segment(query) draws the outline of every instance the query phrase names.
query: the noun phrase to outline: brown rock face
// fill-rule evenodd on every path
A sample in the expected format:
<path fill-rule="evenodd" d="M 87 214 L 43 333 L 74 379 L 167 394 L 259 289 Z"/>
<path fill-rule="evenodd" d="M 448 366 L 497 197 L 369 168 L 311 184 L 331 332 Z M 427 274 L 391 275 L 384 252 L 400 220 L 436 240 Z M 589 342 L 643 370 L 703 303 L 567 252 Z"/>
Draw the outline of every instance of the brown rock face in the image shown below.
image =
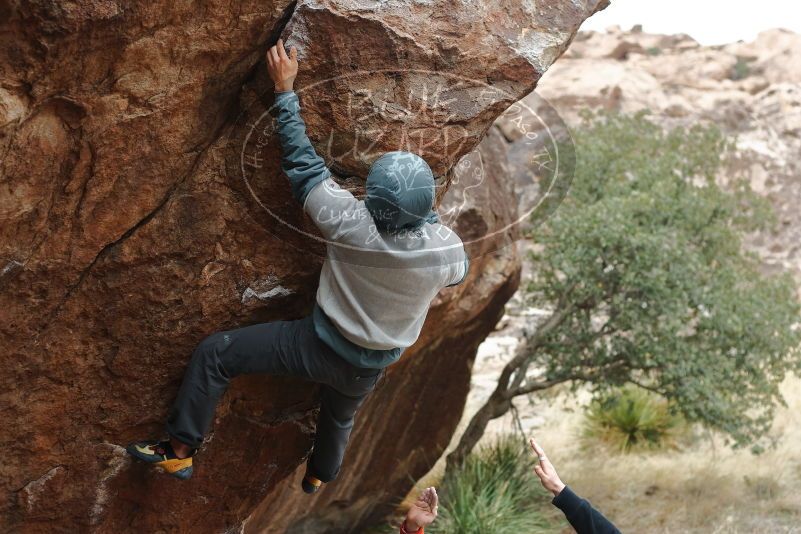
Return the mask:
<path fill-rule="evenodd" d="M 303 65 L 299 80 L 301 85 L 317 84 L 309 90 L 315 96 L 306 102 L 306 120 L 321 137 L 317 141 L 330 143 L 331 159 L 340 167 L 365 173 L 371 161 L 384 152 L 402 147 L 422 154 L 437 174 L 442 174 L 479 142 L 492 120 L 511 104 L 534 89 L 539 78 L 567 47 L 578 25 L 604 2 L 596 0 L 530 2 L 514 0 L 475 1 L 469 0 L 414 1 L 408 0 L 367 1 L 361 0 L 300 0 L 284 34 L 289 45 L 297 45 Z M 337 140 L 330 140 L 328 132 L 337 132 Z"/>
<path fill-rule="evenodd" d="M 308 228 L 279 169 L 279 150 L 267 127 L 264 112 L 272 100 L 261 61 L 264 50 L 283 32 L 300 46 L 303 69 L 298 84 L 310 133 L 329 163 L 343 174 L 360 176 L 372 153 L 408 147 L 425 155 L 440 174 L 473 149 L 502 108 L 529 91 L 599 2 L 538 2 L 536 13 L 524 3 L 370 2 L 211 1 L 198 3 L 97 1 L 93 2 L 2 4 L 0 16 L 0 345 L 4 367 L 0 383 L 3 430 L 0 434 L 0 530 L 7 532 L 144 531 L 218 532 L 247 525 L 258 531 L 281 511 L 288 528 L 353 529 L 382 514 L 439 455 L 460 416 L 475 348 L 491 328 L 517 281 L 517 263 L 505 225 L 515 217 L 501 154 L 488 143 L 469 157 L 488 161 L 485 187 L 477 187 L 450 219 L 461 234 L 496 235 L 470 245 L 475 267 L 466 285 L 444 292 L 434 305 L 421 340 L 390 373 L 362 411 L 342 477 L 313 500 L 300 501 L 288 478 L 304 460 L 313 439 L 316 388 L 297 380 L 260 377 L 238 378 L 224 398 L 192 482 L 185 485 L 131 463 L 119 447 L 132 439 L 159 434 L 193 346 L 213 331 L 256 322 L 300 317 L 311 309 L 323 251 L 293 227 Z M 465 197 L 458 169 L 441 182 L 445 205 Z M 441 96 L 437 102 L 423 100 L 425 80 Z M 365 136 L 375 140 L 375 146 L 358 145 Z"/>

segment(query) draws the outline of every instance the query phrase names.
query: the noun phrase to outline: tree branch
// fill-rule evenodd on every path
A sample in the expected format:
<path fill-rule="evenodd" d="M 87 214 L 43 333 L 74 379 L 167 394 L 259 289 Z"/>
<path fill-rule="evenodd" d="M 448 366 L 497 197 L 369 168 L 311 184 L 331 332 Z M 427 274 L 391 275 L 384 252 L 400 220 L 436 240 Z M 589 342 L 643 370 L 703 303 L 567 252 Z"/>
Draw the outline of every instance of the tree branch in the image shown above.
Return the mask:
<path fill-rule="evenodd" d="M 627 379 L 627 381 L 634 385 L 643 389 L 659 395 L 665 397 L 665 393 L 657 388 L 643 384 L 636 380 L 631 378 Z"/>
<path fill-rule="evenodd" d="M 599 379 L 603 375 L 616 368 L 625 367 L 625 359 L 620 359 L 611 362 L 605 367 L 588 374 L 588 373 L 577 372 L 557 378 L 531 383 L 521 387 L 506 392 L 505 399 L 511 399 L 517 396 L 524 395 L 550 388 L 561 383 L 579 380 L 583 382 L 592 382 Z"/>
<path fill-rule="evenodd" d="M 538 391 L 550 388 L 558 384 L 578 379 L 574 374 L 570 376 L 562 377 L 561 378 L 543 381 L 530 383 L 525 386 L 519 387 L 513 390 L 509 390 L 506 394 L 506 398 L 511 399 L 515 397 L 532 393 Z"/>
<path fill-rule="evenodd" d="M 517 388 L 522 384 L 526 377 L 529 368 L 531 363 L 531 358 L 528 358 L 516 371 L 511 385 L 508 389 L 513 390 Z"/>
<path fill-rule="evenodd" d="M 499 377 L 496 390 L 500 391 L 509 389 L 509 383 L 512 373 L 526 362 L 530 357 L 532 352 L 538 348 L 546 337 L 564 321 L 572 311 L 573 307 L 566 304 L 567 297 L 572 290 L 572 288 L 565 294 L 564 294 L 557 305 L 556 309 L 542 325 L 538 327 L 535 333 L 531 335 L 525 334 L 520 346 L 518 346 L 515 356 L 505 365 Z"/>

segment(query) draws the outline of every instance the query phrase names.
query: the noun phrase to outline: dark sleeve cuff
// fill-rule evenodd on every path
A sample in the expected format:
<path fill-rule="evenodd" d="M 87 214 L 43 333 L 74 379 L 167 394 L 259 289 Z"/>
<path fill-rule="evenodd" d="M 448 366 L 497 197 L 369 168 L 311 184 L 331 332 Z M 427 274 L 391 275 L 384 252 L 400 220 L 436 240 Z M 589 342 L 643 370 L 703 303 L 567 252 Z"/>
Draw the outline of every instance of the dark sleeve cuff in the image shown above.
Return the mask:
<path fill-rule="evenodd" d="M 582 503 L 582 499 L 578 496 L 566 485 L 561 492 L 552 499 L 552 504 L 558 508 L 568 517 L 572 517 L 578 510 Z"/>

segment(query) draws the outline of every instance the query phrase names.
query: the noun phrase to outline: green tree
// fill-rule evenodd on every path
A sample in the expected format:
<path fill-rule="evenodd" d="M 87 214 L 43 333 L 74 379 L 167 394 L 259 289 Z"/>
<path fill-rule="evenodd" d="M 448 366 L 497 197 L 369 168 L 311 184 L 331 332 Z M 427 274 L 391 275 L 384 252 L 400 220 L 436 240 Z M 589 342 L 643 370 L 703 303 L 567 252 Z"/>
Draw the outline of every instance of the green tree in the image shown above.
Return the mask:
<path fill-rule="evenodd" d="M 455 450 L 448 456 L 448 470 L 460 464 L 482 436 L 489 421 L 509 411 L 513 397 L 534 393 L 563 383 L 588 384 L 599 397 L 613 387 L 632 384 L 664 396 L 689 421 L 700 422 L 731 437 L 735 445 L 753 444 L 768 430 L 777 403 L 783 402 L 778 386 L 788 372 L 798 368 L 799 333 L 794 328 L 800 316 L 795 286 L 788 275 L 768 276 L 761 273 L 758 259 L 743 250 L 741 239 L 746 232 L 766 227 L 771 221 L 770 207 L 743 183 L 722 188 L 715 181 L 730 144 L 715 127 L 664 130 L 641 114 L 634 116 L 590 115 L 574 134 L 578 162 L 571 192 L 557 212 L 530 234 L 537 251 L 531 256 L 533 277 L 525 289 L 531 305 L 551 310 L 549 316 L 526 333 L 519 349 L 500 374 L 495 391 L 473 417 Z"/>

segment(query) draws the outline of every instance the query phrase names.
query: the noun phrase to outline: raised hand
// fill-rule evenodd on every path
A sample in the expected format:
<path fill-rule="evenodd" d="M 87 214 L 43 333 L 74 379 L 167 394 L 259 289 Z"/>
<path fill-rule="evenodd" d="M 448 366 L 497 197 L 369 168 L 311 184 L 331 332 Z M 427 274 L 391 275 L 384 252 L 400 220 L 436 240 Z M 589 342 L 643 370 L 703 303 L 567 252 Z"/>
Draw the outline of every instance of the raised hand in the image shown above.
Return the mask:
<path fill-rule="evenodd" d="M 405 521 L 406 530 L 410 532 L 416 532 L 420 527 L 425 527 L 431 524 L 437 516 L 438 498 L 436 491 L 434 487 L 429 487 L 423 491 L 407 513 Z"/>
<path fill-rule="evenodd" d="M 291 91 L 293 88 L 293 84 L 298 71 L 297 48 L 292 46 L 288 56 L 281 38 L 276 45 L 272 46 L 266 53 L 266 57 L 268 72 L 275 85 L 275 92 Z"/>
<path fill-rule="evenodd" d="M 534 467 L 534 472 L 539 478 L 544 488 L 549 491 L 555 496 L 559 494 L 564 489 L 565 485 L 559 477 L 554 467 L 546 455 L 544 449 L 531 437 L 530 442 L 532 450 L 536 454 L 538 463 Z"/>

